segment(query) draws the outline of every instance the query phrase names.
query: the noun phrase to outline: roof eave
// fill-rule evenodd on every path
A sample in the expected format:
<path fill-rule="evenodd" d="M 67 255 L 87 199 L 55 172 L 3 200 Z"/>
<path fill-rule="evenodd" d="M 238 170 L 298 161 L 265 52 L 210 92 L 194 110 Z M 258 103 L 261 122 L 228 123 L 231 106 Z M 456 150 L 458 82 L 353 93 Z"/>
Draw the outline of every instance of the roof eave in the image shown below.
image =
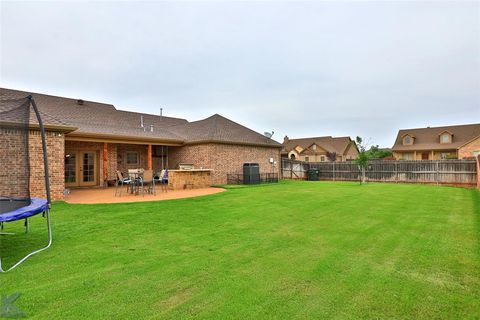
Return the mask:
<path fill-rule="evenodd" d="M 44 127 L 46 131 L 53 131 L 65 133 L 69 133 L 74 131 L 78 129 L 77 127 L 62 125 L 44 124 Z M 0 124 L 5 126 L 8 127 L 18 127 L 23 125 L 14 122 L 4 121 L 0 121 Z M 40 130 L 40 124 L 30 123 L 28 126 L 29 130 Z"/>
<path fill-rule="evenodd" d="M 152 137 L 141 137 L 125 135 L 106 134 L 92 133 L 73 132 L 67 135 L 67 140 L 78 140 L 85 139 L 92 140 L 92 139 L 101 141 L 104 140 L 110 140 L 108 141 L 116 140 L 120 142 L 142 143 L 149 144 L 147 143 L 155 144 L 159 144 L 180 146 L 184 144 L 184 141 L 179 139 L 158 138 Z"/>
<path fill-rule="evenodd" d="M 213 143 L 219 144 L 234 145 L 252 146 L 265 147 L 276 148 L 281 149 L 284 147 L 280 144 L 276 145 L 267 144 L 253 143 L 244 142 L 226 141 L 211 139 L 207 139 L 209 140 L 189 141 L 185 141 L 184 145 L 195 145 Z"/>

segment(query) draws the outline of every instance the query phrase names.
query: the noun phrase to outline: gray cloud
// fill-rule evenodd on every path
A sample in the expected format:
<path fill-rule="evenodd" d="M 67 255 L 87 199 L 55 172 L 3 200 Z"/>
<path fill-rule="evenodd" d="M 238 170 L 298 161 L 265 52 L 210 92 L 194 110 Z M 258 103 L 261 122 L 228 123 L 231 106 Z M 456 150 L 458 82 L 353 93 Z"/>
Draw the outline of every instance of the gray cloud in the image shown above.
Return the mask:
<path fill-rule="evenodd" d="M 113 103 L 117 108 L 156 113 L 163 107 L 167 115 L 183 117 L 193 120 L 219 113 L 259 131 L 276 130 L 275 139 L 282 140 L 284 134 L 294 137 L 318 135 L 346 135 L 371 137 L 373 142 L 385 146 L 391 146 L 398 128 L 480 122 L 480 2 L 214 2 L 210 3 L 168 2 L 1 2 L 0 76 L 2 86 Z"/>

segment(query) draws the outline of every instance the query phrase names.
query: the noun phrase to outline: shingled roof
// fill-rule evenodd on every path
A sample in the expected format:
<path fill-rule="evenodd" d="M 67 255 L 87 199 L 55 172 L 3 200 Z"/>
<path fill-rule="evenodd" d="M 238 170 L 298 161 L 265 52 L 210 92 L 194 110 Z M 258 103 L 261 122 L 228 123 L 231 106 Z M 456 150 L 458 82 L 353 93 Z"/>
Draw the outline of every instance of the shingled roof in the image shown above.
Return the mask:
<path fill-rule="evenodd" d="M 228 119 L 218 114 L 212 116 L 205 119 L 171 127 L 169 129 L 185 138 L 187 144 L 201 143 L 206 142 L 227 143 L 231 143 L 249 145 L 261 145 L 266 146 L 281 147 L 281 144 L 231 120 Z"/>
<path fill-rule="evenodd" d="M 316 137 L 293 139 L 284 140 L 282 152 L 286 154 L 298 146 L 305 150 L 309 147 L 315 144 L 324 149 L 328 152 L 334 152 L 339 155 L 344 154 L 349 146 L 352 145 L 352 141 L 350 137 L 339 137 L 325 136 L 321 137 Z"/>
<path fill-rule="evenodd" d="M 392 148 L 393 151 L 403 151 L 426 150 L 436 150 L 457 149 L 465 144 L 478 137 L 480 137 L 480 124 L 470 124 L 466 125 L 460 125 L 436 127 L 432 127 L 411 129 L 405 129 L 399 130 L 394 146 Z M 440 144 L 440 134 L 447 131 L 453 135 L 452 143 L 444 144 Z M 414 138 L 414 143 L 411 145 L 403 145 L 403 138 L 405 135 L 409 135 Z"/>
<path fill-rule="evenodd" d="M 112 139 L 124 139 L 144 141 L 156 141 L 180 145 L 185 144 L 207 142 L 213 142 L 281 147 L 279 143 L 241 125 L 217 114 L 200 121 L 189 122 L 185 119 L 119 110 L 110 104 L 48 95 L 8 89 L 0 88 L 0 100 L 24 98 L 31 94 L 35 101 L 46 125 L 69 128 L 68 136 L 91 137 L 100 137 Z M 144 128 L 140 127 L 142 116 L 143 118 Z M 153 131 L 149 130 L 152 125 Z"/>

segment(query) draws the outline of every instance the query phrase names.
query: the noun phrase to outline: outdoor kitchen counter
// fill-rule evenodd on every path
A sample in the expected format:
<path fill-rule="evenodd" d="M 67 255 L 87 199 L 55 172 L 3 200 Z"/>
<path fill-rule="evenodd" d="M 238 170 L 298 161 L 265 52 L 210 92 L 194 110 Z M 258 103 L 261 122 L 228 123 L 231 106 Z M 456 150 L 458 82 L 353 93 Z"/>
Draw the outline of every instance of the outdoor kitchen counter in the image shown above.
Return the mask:
<path fill-rule="evenodd" d="M 212 184 L 212 169 L 193 169 L 191 170 L 168 170 L 168 188 L 171 190 L 193 189 L 204 188 L 209 188 Z"/>

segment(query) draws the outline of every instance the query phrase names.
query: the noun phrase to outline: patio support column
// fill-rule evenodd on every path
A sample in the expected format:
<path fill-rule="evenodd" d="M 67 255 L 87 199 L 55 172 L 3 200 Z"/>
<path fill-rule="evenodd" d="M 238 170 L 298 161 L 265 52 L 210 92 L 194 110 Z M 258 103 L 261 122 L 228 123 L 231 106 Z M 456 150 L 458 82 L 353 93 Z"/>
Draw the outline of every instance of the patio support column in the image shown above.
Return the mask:
<path fill-rule="evenodd" d="M 150 143 L 148 146 L 147 156 L 147 160 L 148 170 L 152 170 L 153 166 L 152 165 L 152 146 Z"/>
<path fill-rule="evenodd" d="M 103 148 L 103 177 L 104 185 L 107 186 L 108 176 L 108 145 L 105 141 Z"/>

